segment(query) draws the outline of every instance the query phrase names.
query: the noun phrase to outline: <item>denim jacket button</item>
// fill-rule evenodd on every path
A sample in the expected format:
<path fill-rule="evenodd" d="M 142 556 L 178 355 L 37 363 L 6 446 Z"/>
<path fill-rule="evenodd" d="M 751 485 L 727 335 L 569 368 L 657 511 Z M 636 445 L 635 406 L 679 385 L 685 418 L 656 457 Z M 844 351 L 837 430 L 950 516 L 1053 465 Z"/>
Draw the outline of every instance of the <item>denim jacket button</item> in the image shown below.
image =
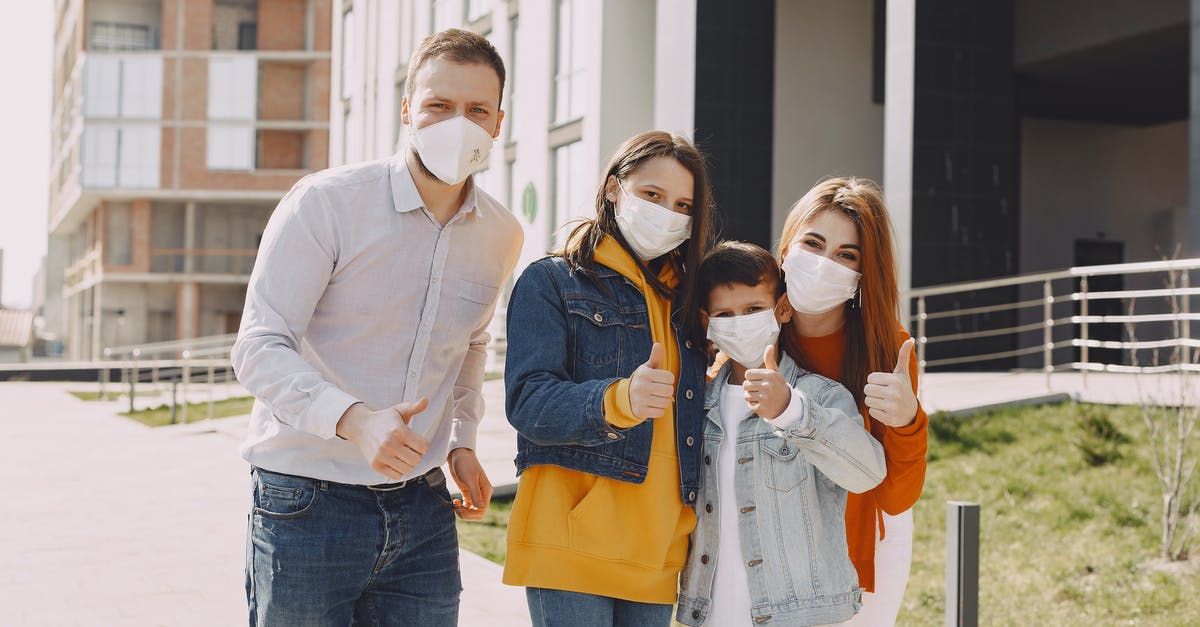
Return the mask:
<path fill-rule="evenodd" d="M 698 610 L 693 610 L 692 614 L 692 618 L 695 619 L 699 619 L 702 613 Z"/>
<path fill-rule="evenodd" d="M 597 321 L 598 322 L 602 322 L 603 320 L 603 316 L 598 312 L 597 312 L 593 315 L 593 319 Z"/>
<path fill-rule="evenodd" d="M 690 447 L 694 445 L 694 439 L 691 435 L 686 438 L 686 445 Z"/>
<path fill-rule="evenodd" d="M 702 564 L 708 564 L 709 560 L 708 554 L 707 556 L 706 554 L 701 556 L 700 560 Z"/>
<path fill-rule="evenodd" d="M 689 388 L 685 393 L 685 397 L 689 400 L 693 399 L 694 395 L 693 391 Z"/>
<path fill-rule="evenodd" d="M 694 491 L 690 491 L 688 495 L 688 500 L 690 501 L 694 501 L 696 496 L 695 492 Z"/>
<path fill-rule="evenodd" d="M 693 348 L 693 345 L 691 340 L 686 340 L 685 343 L 685 347 L 689 350 Z"/>
<path fill-rule="evenodd" d="M 708 513 L 712 513 L 713 509 L 712 505 L 713 504 L 709 503 L 705 505 L 705 511 Z"/>
<path fill-rule="evenodd" d="M 707 455 L 704 457 L 704 461 L 705 465 L 711 465 L 711 457 Z"/>
<path fill-rule="evenodd" d="M 615 433 L 611 432 L 607 434 L 607 437 L 611 440 L 616 440 L 620 437 Z"/>

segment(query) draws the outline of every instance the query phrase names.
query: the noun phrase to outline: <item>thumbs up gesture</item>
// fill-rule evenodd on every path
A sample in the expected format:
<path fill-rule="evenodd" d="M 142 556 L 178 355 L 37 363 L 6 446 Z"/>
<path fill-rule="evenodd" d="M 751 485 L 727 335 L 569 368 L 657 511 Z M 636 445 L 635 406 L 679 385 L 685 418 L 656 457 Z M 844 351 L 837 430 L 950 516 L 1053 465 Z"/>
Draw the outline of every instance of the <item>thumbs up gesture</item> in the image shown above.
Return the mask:
<path fill-rule="evenodd" d="M 780 372 L 776 356 L 776 349 L 773 345 L 767 347 L 764 352 L 764 362 L 761 368 L 746 369 L 743 385 L 744 396 L 751 410 L 763 419 L 770 420 L 776 418 L 784 412 L 791 400 L 791 390 Z"/>
<path fill-rule="evenodd" d="M 869 374 L 864 389 L 864 400 L 871 417 L 886 425 L 893 427 L 902 427 L 911 424 L 915 418 L 918 406 L 909 369 L 915 341 L 910 337 L 900 348 L 895 368 L 891 373 L 877 372 Z"/>
<path fill-rule="evenodd" d="M 403 403 L 374 412 L 361 403 L 356 403 L 346 410 L 339 420 L 336 429 L 337 435 L 356 444 L 373 470 L 395 480 L 400 480 L 417 465 L 428 449 L 428 441 L 409 427 L 412 417 L 426 409 L 428 405 L 427 399 L 422 398 L 414 402 Z"/>
<path fill-rule="evenodd" d="M 672 372 L 662 368 L 665 357 L 664 347 L 659 343 L 654 343 L 648 360 L 637 368 L 631 376 L 629 390 L 630 403 L 635 417 L 644 420 L 662 417 L 673 401 L 675 378 Z"/>

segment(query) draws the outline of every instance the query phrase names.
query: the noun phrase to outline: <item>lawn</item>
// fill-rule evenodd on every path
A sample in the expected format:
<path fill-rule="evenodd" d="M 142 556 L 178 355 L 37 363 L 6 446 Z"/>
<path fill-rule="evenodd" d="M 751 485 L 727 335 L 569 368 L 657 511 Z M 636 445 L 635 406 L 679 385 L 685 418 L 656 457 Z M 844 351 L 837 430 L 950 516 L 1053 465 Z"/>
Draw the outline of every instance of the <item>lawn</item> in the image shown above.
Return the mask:
<path fill-rule="evenodd" d="M 1065 404 L 1001 410 L 964 418 L 937 416 L 931 419 L 929 465 L 924 493 L 914 512 L 916 526 L 912 572 L 899 625 L 943 624 L 946 500 L 974 501 L 981 504 L 980 625 L 1059 625 L 1167 625 L 1200 624 L 1200 576 L 1196 568 L 1166 569 L 1156 560 L 1161 500 L 1145 446 L 1145 428 L 1134 408 Z M 484 523 L 458 523 L 461 546 L 502 564 L 505 528 L 512 501 L 492 503 Z"/>
<path fill-rule="evenodd" d="M 248 414 L 255 400 L 251 397 L 236 397 L 213 402 L 213 418 L 223 418 Z M 152 427 L 165 426 L 171 424 L 170 405 L 161 405 L 154 408 L 140 410 L 133 412 L 123 412 L 120 414 Z M 207 418 L 208 414 L 208 403 L 192 403 L 188 405 L 187 418 L 190 423 Z M 177 409 L 176 421 L 181 421 L 183 417 L 183 405 Z"/>

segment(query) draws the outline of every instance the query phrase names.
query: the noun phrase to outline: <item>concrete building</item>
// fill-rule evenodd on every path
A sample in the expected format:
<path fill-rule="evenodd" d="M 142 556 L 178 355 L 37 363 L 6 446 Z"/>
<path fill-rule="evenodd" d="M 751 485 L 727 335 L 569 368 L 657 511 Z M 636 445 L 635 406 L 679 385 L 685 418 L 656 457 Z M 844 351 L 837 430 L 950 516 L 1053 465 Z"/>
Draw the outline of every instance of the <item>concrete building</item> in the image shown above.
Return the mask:
<path fill-rule="evenodd" d="M 327 166 L 331 0 L 56 0 L 52 160 L 45 303 L 40 303 L 49 332 L 65 338 L 67 359 L 94 359 L 108 346 L 236 332 L 248 278 L 262 231 L 273 206 L 299 177 Z"/>
<path fill-rule="evenodd" d="M 522 218 L 526 231 L 525 263 L 544 253 L 570 219 L 591 214 L 599 170 L 621 138 L 649 128 L 683 131 L 708 152 L 725 236 L 773 246 L 789 206 L 823 175 L 862 175 L 883 183 L 898 234 L 902 289 L 1100 263 L 1156 260 L 1179 249 L 1184 256 L 1200 254 L 1200 125 L 1190 123 L 1200 98 L 1200 1 L 1174 0 L 1132 3 L 1121 0 L 743 0 L 335 0 L 331 162 L 340 163 L 385 157 L 405 144 L 399 113 L 408 57 L 423 35 L 456 25 L 487 35 L 505 59 L 509 72 L 502 143 L 478 181 Z M 955 297 L 962 308 L 1025 297 L 1012 290 Z M 1011 313 L 957 317 L 943 323 L 965 330 L 996 324 Z"/>

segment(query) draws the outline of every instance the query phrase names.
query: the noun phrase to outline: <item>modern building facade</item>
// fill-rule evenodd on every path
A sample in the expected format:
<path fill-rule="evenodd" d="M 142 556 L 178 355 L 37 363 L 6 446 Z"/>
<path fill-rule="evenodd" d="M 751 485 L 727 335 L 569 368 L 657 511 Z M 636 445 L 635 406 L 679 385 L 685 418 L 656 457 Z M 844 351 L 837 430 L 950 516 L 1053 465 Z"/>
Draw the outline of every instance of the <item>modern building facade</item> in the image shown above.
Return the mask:
<path fill-rule="evenodd" d="M 47 287 L 41 310 L 48 331 L 64 338 L 67 359 L 98 359 L 104 347 L 235 332 L 259 239 L 273 206 L 300 176 L 328 166 L 331 0 L 58 0 L 56 4 L 49 245 L 44 270 Z"/>
<path fill-rule="evenodd" d="M 525 263 L 552 247 L 571 218 L 590 215 L 603 161 L 624 137 L 650 127 L 685 132 L 711 156 L 712 176 L 725 236 L 773 246 L 789 207 L 818 179 L 833 174 L 866 176 L 882 183 L 897 230 L 903 289 L 1084 265 L 1200 254 L 1200 128 L 1191 122 L 1200 98 L 1200 1 L 959 0 L 335 0 L 331 162 L 340 163 L 385 157 L 405 144 L 399 113 L 409 54 L 423 35 L 455 25 L 488 35 L 507 62 L 510 78 L 502 107 L 507 113 L 501 144 L 479 182 L 520 216 L 526 229 Z M 964 331 L 996 324 L 1014 312 L 952 318 L 944 323 Z M 956 307 L 969 308 L 1025 297 L 1015 292 L 957 296 Z M 1013 366 L 1014 360 L 979 367 Z"/>

